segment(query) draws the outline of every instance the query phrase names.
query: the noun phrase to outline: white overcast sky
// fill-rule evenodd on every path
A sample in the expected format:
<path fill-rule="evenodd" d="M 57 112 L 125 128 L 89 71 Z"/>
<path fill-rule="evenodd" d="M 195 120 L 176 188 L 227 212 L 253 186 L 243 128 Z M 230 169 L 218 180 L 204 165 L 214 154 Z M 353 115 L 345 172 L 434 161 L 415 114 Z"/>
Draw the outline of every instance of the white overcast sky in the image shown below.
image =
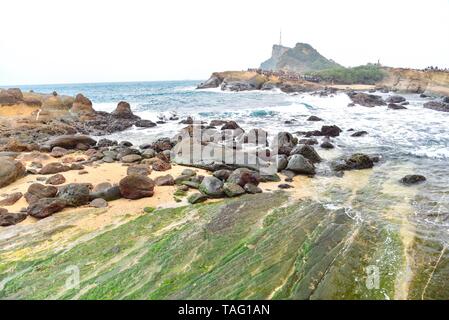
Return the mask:
<path fill-rule="evenodd" d="M 0 85 L 58 83 L 193 79 L 198 80 L 207 78 L 212 71 L 239 70 L 257 66 L 270 56 L 272 44 L 278 42 L 280 28 L 282 28 L 284 45 L 292 46 L 297 42 L 308 42 L 324 55 L 346 66 L 352 66 L 380 60 L 385 65 L 423 68 L 431 64 L 449 68 L 449 0 L 338 0 L 259 0 L 255 1 L 247 0 L 128 0 L 124 1 L 108 0 L 2 0 L 0 7 Z"/>

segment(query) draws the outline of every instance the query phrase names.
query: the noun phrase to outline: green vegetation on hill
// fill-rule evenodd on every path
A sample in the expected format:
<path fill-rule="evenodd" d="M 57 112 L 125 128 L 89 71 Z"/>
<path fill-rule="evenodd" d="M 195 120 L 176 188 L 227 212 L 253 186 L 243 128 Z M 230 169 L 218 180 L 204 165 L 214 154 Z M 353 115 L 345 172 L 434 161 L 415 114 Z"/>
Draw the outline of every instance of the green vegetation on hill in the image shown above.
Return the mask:
<path fill-rule="evenodd" d="M 350 68 L 340 67 L 332 68 L 324 70 L 313 72 L 308 72 L 307 75 L 309 75 L 320 78 L 322 80 L 328 82 L 333 82 L 339 84 L 374 84 L 382 80 L 386 75 L 385 71 L 382 70 L 378 65 L 372 64 L 364 65 Z"/>

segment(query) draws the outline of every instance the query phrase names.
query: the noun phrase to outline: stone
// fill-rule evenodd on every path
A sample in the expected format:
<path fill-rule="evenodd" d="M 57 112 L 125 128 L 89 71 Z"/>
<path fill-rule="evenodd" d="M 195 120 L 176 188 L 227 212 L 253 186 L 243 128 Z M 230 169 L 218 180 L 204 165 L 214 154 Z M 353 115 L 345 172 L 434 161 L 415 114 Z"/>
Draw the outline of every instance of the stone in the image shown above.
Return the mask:
<path fill-rule="evenodd" d="M 58 192 L 58 188 L 54 186 L 49 186 L 43 185 L 39 183 L 34 183 L 29 186 L 27 191 L 24 196 L 29 205 L 43 198 L 52 198 L 56 196 Z"/>
<path fill-rule="evenodd" d="M 331 126 L 324 125 L 326 126 L 322 126 L 321 131 L 321 135 L 330 137 L 334 137 L 339 136 L 342 131 L 339 127 L 335 125 L 329 125 Z"/>
<path fill-rule="evenodd" d="M 149 128 L 157 126 L 158 125 L 150 120 L 144 120 L 142 119 L 137 121 L 136 120 L 135 125 L 136 127 L 147 128 Z"/>
<path fill-rule="evenodd" d="M 369 133 L 366 131 L 356 131 L 355 133 L 351 134 L 351 137 L 361 137 L 366 135 Z"/>
<path fill-rule="evenodd" d="M 221 130 L 232 130 L 241 129 L 239 125 L 234 121 L 231 120 L 224 124 L 221 128 Z"/>
<path fill-rule="evenodd" d="M 95 110 L 93 109 L 91 100 L 90 100 L 86 97 L 80 93 L 78 94 L 77 94 L 70 110 L 70 112 L 71 112 L 78 115 L 93 115 L 95 114 Z"/>
<path fill-rule="evenodd" d="M 146 164 L 133 164 L 127 168 L 127 175 L 139 175 L 148 176 L 152 171 L 151 166 Z"/>
<path fill-rule="evenodd" d="M 279 172 L 283 170 L 287 167 L 288 163 L 288 161 L 287 156 L 282 154 L 283 155 L 276 155 L 274 159 L 274 160 L 277 165 L 277 171 Z"/>
<path fill-rule="evenodd" d="M 4 187 L 12 183 L 26 174 L 26 169 L 21 162 L 12 159 L 7 157 L 0 157 L 0 188 Z"/>
<path fill-rule="evenodd" d="M 95 146 L 96 142 L 95 140 L 90 137 L 86 135 L 62 135 L 55 138 L 54 138 L 48 142 L 49 147 L 52 149 L 55 147 L 59 147 L 67 149 L 74 149 L 76 148 L 78 144 L 83 144 L 89 146 Z"/>
<path fill-rule="evenodd" d="M 103 138 L 104 139 L 100 139 L 97 143 L 97 147 L 100 148 L 102 148 L 116 146 L 118 145 L 118 142 L 116 140 L 112 140 Z"/>
<path fill-rule="evenodd" d="M 316 116 L 311 115 L 313 116 L 308 117 L 307 120 L 308 121 L 322 121 L 324 120 Z"/>
<path fill-rule="evenodd" d="M 249 193 L 250 194 L 254 194 L 261 193 L 263 192 L 261 188 L 251 183 L 246 183 L 244 187 L 245 192 Z"/>
<path fill-rule="evenodd" d="M 97 198 L 101 198 L 107 201 L 112 201 L 120 199 L 122 196 L 119 186 L 113 186 L 106 189 L 102 189 L 97 191 L 91 192 L 89 196 L 90 200 L 96 199 Z"/>
<path fill-rule="evenodd" d="M 108 202 L 105 200 L 101 198 L 97 198 L 93 200 L 89 203 L 89 206 L 96 208 L 104 208 L 108 207 Z"/>
<path fill-rule="evenodd" d="M 239 185 L 235 183 L 230 183 L 226 182 L 223 186 L 223 190 L 228 197 L 235 197 L 244 194 L 245 192 L 244 188 Z"/>
<path fill-rule="evenodd" d="M 30 216 L 40 219 L 45 218 L 53 214 L 62 211 L 66 207 L 66 203 L 62 200 L 57 198 L 43 198 L 32 204 L 28 207 L 27 212 Z"/>
<path fill-rule="evenodd" d="M 374 164 L 373 160 L 368 156 L 367 155 L 358 153 L 359 154 L 354 154 L 348 158 L 346 159 L 341 163 L 337 163 L 334 167 L 335 171 L 357 170 L 373 168 Z"/>
<path fill-rule="evenodd" d="M 291 185 L 287 184 L 280 184 L 279 183 L 278 188 L 282 189 L 286 189 L 295 188 Z"/>
<path fill-rule="evenodd" d="M 105 191 L 113 186 L 112 185 L 112 184 L 108 182 L 103 182 L 98 184 L 93 188 L 92 192 L 100 192 Z"/>
<path fill-rule="evenodd" d="M 191 195 L 187 198 L 187 199 L 190 204 L 194 204 L 203 202 L 207 200 L 208 198 L 207 196 L 201 193 L 195 193 Z"/>
<path fill-rule="evenodd" d="M 381 106 L 386 105 L 385 101 L 383 100 L 381 96 L 370 94 L 363 93 L 349 92 L 348 95 L 353 102 L 354 103 L 362 106 L 369 107 Z"/>
<path fill-rule="evenodd" d="M 419 175 L 414 174 L 412 175 L 407 175 L 403 177 L 400 181 L 402 184 L 409 185 L 417 184 L 426 181 L 426 177 Z"/>
<path fill-rule="evenodd" d="M 26 213 L 9 213 L 7 209 L 0 208 L 0 226 L 5 227 L 17 224 L 26 219 L 27 215 Z"/>
<path fill-rule="evenodd" d="M 154 150 L 150 148 L 148 148 L 143 151 L 141 155 L 143 159 L 148 159 L 152 158 L 156 156 L 156 154 L 155 150 Z"/>
<path fill-rule="evenodd" d="M 331 149 L 335 148 L 333 144 L 329 141 L 325 141 L 321 143 L 320 147 L 324 149 Z"/>
<path fill-rule="evenodd" d="M 54 174 L 71 170 L 70 166 L 64 165 L 61 163 L 57 162 L 53 162 L 46 165 L 39 171 L 39 174 L 46 175 L 50 174 Z"/>
<path fill-rule="evenodd" d="M 235 183 L 243 187 L 246 183 L 251 183 L 257 186 L 260 182 L 260 175 L 256 172 L 246 168 L 241 168 L 234 170 L 230 175 L 226 182 Z"/>
<path fill-rule="evenodd" d="M 314 175 L 315 173 L 315 168 L 312 162 L 311 162 L 303 156 L 299 154 L 294 154 L 296 155 L 291 156 L 288 163 L 287 168 L 287 170 L 290 170 L 298 174 Z"/>
<path fill-rule="evenodd" d="M 126 102 L 124 101 L 120 101 L 117 106 L 116 108 L 111 114 L 113 117 L 125 119 L 141 119 L 132 113 L 130 105 Z"/>
<path fill-rule="evenodd" d="M 395 103 L 389 103 L 388 106 L 389 109 L 398 110 L 399 110 L 408 109 L 402 105 L 399 105 Z"/>
<path fill-rule="evenodd" d="M 184 169 L 181 173 L 181 175 L 187 176 L 191 177 L 196 176 L 197 173 L 194 170 L 187 168 L 188 169 Z"/>
<path fill-rule="evenodd" d="M 232 171 L 226 169 L 222 169 L 213 172 L 213 176 L 223 181 L 226 181 L 229 177 L 231 175 Z"/>
<path fill-rule="evenodd" d="M 47 184 L 54 185 L 60 185 L 66 182 L 66 181 L 65 177 L 61 174 L 57 174 L 48 178 L 45 183 Z"/>
<path fill-rule="evenodd" d="M 64 201 L 67 206 L 78 207 L 89 203 L 90 197 L 90 190 L 86 184 L 78 183 L 71 183 L 60 188 L 58 195 L 58 198 Z"/>
<path fill-rule="evenodd" d="M 22 192 L 16 192 L 8 195 L 3 199 L 0 202 L 0 206 L 10 206 L 14 205 L 17 201 L 21 199 L 23 195 Z"/>
<path fill-rule="evenodd" d="M 166 171 L 171 169 L 171 164 L 167 162 L 163 161 L 159 159 L 153 163 L 152 166 L 153 170 L 158 171 Z"/>
<path fill-rule="evenodd" d="M 123 197 L 127 199 L 138 199 L 148 197 L 152 197 L 154 193 L 154 188 L 155 184 L 154 181 L 146 176 L 138 175 L 130 175 L 120 180 L 119 185 L 120 191 Z"/>
<path fill-rule="evenodd" d="M 223 182 L 219 179 L 215 177 L 211 176 L 206 176 L 203 180 L 199 186 L 199 190 L 204 194 L 211 197 L 220 197 L 224 196 L 223 186 Z"/>
<path fill-rule="evenodd" d="M 437 111 L 445 112 L 449 112 L 449 103 L 442 102 L 438 101 L 429 101 L 424 104 L 424 108 L 425 108 Z"/>
<path fill-rule="evenodd" d="M 388 97 L 386 100 L 387 103 L 392 103 L 396 104 L 401 103 L 406 101 L 407 100 L 403 97 L 398 95 L 395 95 Z"/>
<path fill-rule="evenodd" d="M 175 185 L 175 181 L 173 177 L 174 176 L 168 175 L 164 175 L 166 176 L 160 176 L 154 179 L 156 185 L 159 186 L 171 186 Z"/>
<path fill-rule="evenodd" d="M 297 145 L 290 153 L 290 155 L 300 154 L 313 163 L 318 163 L 322 161 L 322 159 L 321 158 L 313 147 L 309 145 Z M 281 170 L 285 169 L 285 167 L 282 169 Z"/>
<path fill-rule="evenodd" d="M 124 163 L 130 163 L 137 162 L 143 159 L 142 158 L 140 155 L 136 154 L 131 154 L 129 155 L 124 156 L 119 160 Z"/>
<path fill-rule="evenodd" d="M 55 158 L 59 158 L 62 157 L 68 153 L 68 150 L 64 148 L 56 146 L 56 147 L 53 148 L 50 154 L 51 156 Z"/>

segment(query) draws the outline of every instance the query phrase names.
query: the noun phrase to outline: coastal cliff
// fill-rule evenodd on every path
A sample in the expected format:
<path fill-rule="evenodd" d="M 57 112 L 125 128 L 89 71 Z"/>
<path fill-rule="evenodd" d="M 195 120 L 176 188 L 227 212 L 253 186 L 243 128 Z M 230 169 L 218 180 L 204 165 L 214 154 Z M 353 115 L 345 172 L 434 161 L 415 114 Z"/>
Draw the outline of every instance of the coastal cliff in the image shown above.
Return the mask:
<path fill-rule="evenodd" d="M 387 68 L 383 68 L 386 72 L 387 76 L 382 81 L 378 83 L 378 86 L 386 87 L 392 90 L 396 90 L 402 92 L 421 93 L 443 95 L 449 95 L 449 72 L 433 71 L 423 71 L 414 69 L 394 68 Z"/>

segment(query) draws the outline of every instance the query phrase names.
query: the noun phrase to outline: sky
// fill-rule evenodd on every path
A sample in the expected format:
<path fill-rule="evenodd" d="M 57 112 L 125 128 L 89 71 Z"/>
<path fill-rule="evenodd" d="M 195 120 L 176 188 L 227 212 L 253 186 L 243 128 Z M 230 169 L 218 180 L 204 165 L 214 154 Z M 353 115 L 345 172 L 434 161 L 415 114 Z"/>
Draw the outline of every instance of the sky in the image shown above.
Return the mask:
<path fill-rule="evenodd" d="M 237 70 L 255 67 L 270 57 L 272 44 L 279 42 L 279 33 L 282 28 L 282 45 L 293 46 L 298 42 L 309 43 L 325 56 L 345 66 L 352 66 L 378 61 L 389 66 L 423 68 L 432 65 L 449 68 L 449 0 L 338 0 L 256 0 L 151 0 L 62 0 L 2 0 L 0 26 L 0 85 L 75 83 L 100 82 L 205 79 L 214 71 Z"/>

